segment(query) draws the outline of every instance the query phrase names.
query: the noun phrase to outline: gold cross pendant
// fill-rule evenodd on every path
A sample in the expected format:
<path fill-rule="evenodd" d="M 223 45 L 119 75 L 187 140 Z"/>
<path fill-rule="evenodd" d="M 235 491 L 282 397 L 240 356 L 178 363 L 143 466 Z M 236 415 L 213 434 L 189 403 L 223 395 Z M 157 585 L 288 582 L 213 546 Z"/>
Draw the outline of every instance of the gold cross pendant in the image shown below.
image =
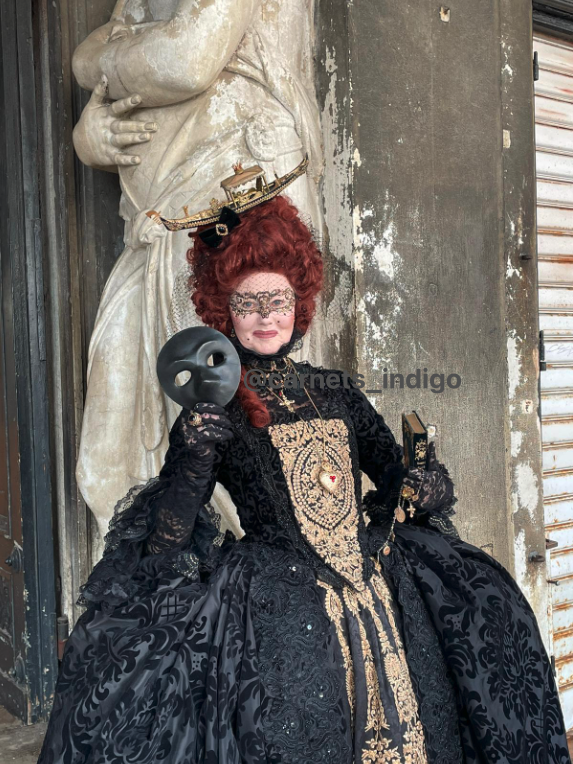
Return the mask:
<path fill-rule="evenodd" d="M 281 391 L 278 395 L 281 405 L 285 406 L 289 411 L 291 413 L 295 414 L 294 402 L 284 396 L 284 393 Z"/>

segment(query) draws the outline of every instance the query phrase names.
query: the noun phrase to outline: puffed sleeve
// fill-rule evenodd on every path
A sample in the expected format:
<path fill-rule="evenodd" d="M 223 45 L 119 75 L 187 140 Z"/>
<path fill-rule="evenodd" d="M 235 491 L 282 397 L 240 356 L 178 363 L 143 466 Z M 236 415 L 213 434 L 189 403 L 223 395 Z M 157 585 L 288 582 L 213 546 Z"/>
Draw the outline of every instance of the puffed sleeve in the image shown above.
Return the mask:
<path fill-rule="evenodd" d="M 360 470 L 369 477 L 376 487 L 375 491 L 368 492 L 364 499 L 364 508 L 372 522 L 386 522 L 388 514 L 391 514 L 397 505 L 403 478 L 406 472 L 403 460 L 403 450 L 396 440 L 391 430 L 386 423 L 382 415 L 378 413 L 366 396 L 353 381 L 349 379 L 349 385 L 346 391 L 350 415 L 353 423 L 358 448 L 359 464 Z"/>

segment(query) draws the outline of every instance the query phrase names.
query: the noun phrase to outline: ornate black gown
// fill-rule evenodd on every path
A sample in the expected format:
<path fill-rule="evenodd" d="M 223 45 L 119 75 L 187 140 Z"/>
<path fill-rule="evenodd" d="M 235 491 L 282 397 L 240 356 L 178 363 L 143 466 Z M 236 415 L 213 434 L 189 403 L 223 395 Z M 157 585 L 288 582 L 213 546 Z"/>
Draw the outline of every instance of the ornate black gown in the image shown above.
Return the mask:
<path fill-rule="evenodd" d="M 510 575 L 491 556 L 459 539 L 449 519 L 451 505 L 397 525 L 389 556 L 376 554 L 387 540 L 403 453 L 383 419 L 355 386 L 345 387 L 341 372 L 333 372 L 341 379 L 338 389 L 311 390 L 328 435 L 326 457 L 341 478 L 338 494 L 330 495 L 314 478 L 321 456 L 322 423 L 302 391 L 291 393 L 297 408 L 291 413 L 270 396 L 271 426 L 256 430 L 235 401 L 228 406 L 236 437 L 217 449 L 215 471 L 205 480 L 193 471 L 178 420 L 173 427 L 165 465 L 159 477 L 135 489 L 115 509 L 102 558 L 81 590 L 85 610 L 67 642 L 49 726 L 38 764 L 427 764 L 570 764 L 556 686 L 532 610 Z M 207 504 L 217 479 L 227 488 L 237 507 L 245 536 L 240 540 L 218 533 Z M 160 553 L 148 554 L 146 540 L 160 529 L 174 541 Z M 377 489 L 362 502 L 361 471 L 373 481 Z M 306 364 L 296 364 L 300 373 L 312 371 Z"/>

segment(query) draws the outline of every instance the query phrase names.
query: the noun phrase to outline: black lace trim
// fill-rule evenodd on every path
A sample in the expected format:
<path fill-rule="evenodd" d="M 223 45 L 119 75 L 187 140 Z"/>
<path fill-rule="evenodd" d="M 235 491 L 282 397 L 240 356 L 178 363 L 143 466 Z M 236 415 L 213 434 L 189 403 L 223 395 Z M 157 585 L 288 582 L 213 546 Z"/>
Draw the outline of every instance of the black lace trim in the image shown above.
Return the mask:
<path fill-rule="evenodd" d="M 454 507 L 458 500 L 456 496 L 454 494 L 438 507 L 431 510 L 416 510 L 415 524 L 429 526 L 450 537 L 455 538 L 460 538 L 459 534 L 451 518 L 456 514 Z M 442 472 L 448 477 L 451 477 L 444 463 L 438 462 Z"/>
<path fill-rule="evenodd" d="M 193 536 L 183 544 L 174 546 L 167 551 L 154 554 L 146 554 L 145 543 L 155 527 L 155 504 L 164 495 L 170 484 L 165 478 L 153 478 L 146 484 L 133 487 L 124 498 L 117 503 L 106 535 L 103 555 L 92 571 L 86 583 L 80 586 L 77 604 L 86 607 L 97 605 L 107 612 L 128 600 L 136 599 L 166 577 L 172 577 L 175 572 L 197 582 L 217 566 L 228 544 L 236 540 L 229 530 L 224 537 L 213 522 L 215 512 L 203 506 L 196 515 Z"/>

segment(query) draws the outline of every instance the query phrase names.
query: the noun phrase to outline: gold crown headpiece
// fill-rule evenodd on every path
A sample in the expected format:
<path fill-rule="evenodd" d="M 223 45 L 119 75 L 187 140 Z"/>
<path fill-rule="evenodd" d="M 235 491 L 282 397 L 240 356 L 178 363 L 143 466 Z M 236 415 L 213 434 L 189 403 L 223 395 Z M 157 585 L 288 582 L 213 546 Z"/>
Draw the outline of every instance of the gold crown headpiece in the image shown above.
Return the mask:
<path fill-rule="evenodd" d="M 218 224 L 224 207 L 229 208 L 236 214 L 240 214 L 259 205 L 273 198 L 278 195 L 295 180 L 307 171 L 308 161 L 308 154 L 295 169 L 281 177 L 276 176 L 274 181 L 268 184 L 265 173 L 258 164 L 244 170 L 241 163 L 233 165 L 234 175 L 222 181 L 221 186 L 227 197 L 226 201 L 220 201 L 212 199 L 210 208 L 189 216 L 178 219 L 163 218 L 159 212 L 152 210 L 146 213 L 151 218 L 171 231 L 178 231 L 196 228 L 201 225 L 211 224 Z M 249 183 L 254 182 L 254 186 L 243 188 Z"/>

